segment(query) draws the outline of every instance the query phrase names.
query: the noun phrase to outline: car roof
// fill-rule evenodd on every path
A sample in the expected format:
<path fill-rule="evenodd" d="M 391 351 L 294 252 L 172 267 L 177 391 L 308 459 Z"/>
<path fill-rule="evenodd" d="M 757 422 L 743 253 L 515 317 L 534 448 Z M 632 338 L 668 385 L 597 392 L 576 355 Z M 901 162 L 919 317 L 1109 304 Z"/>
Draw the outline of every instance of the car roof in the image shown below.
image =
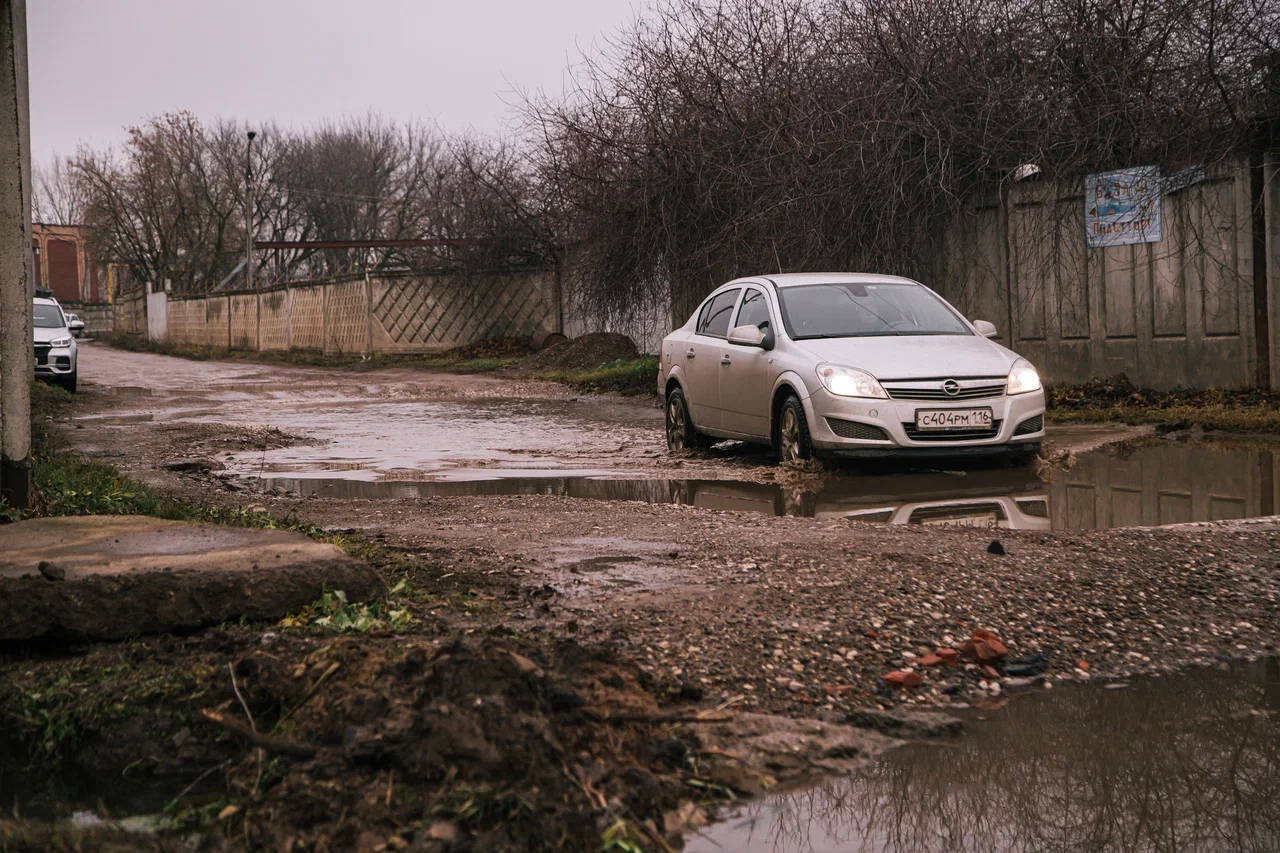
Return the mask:
<path fill-rule="evenodd" d="M 871 273 L 848 273 L 831 272 L 827 273 L 789 273 L 758 276 L 772 282 L 778 287 L 784 287 L 819 284 L 855 284 L 882 283 L 919 284 L 919 282 L 901 276 Z"/>
<path fill-rule="evenodd" d="M 61 307 L 58 302 L 54 299 L 39 297 L 33 297 L 33 304 L 54 305 Z"/>

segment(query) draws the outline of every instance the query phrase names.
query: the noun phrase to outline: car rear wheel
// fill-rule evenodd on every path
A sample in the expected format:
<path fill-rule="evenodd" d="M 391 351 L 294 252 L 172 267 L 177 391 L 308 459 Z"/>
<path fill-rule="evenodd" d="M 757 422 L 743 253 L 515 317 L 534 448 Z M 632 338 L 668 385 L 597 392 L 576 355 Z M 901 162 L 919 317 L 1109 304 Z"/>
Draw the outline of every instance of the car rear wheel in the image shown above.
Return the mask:
<path fill-rule="evenodd" d="M 803 407 L 799 399 L 793 395 L 785 400 L 781 409 L 777 429 L 776 446 L 779 462 L 783 463 L 803 461 L 813 458 L 813 449 Z"/>
<path fill-rule="evenodd" d="M 700 434 L 696 430 L 692 421 L 686 399 L 682 389 L 676 387 L 668 394 L 666 408 L 666 433 L 668 449 L 673 452 L 689 449 L 707 448 L 713 444 L 714 440 Z"/>

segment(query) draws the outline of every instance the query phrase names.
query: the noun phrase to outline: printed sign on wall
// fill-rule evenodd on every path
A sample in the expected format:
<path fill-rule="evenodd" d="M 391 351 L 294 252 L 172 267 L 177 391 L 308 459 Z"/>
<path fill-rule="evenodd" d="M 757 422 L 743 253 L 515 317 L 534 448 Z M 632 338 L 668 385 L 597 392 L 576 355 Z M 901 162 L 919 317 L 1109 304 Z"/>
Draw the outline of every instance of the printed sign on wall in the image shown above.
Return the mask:
<path fill-rule="evenodd" d="M 1156 242 L 1162 239 L 1161 199 L 1162 185 L 1159 168 L 1154 166 L 1127 169 L 1087 175 L 1085 179 L 1085 216 L 1088 247 L 1101 247 Z"/>

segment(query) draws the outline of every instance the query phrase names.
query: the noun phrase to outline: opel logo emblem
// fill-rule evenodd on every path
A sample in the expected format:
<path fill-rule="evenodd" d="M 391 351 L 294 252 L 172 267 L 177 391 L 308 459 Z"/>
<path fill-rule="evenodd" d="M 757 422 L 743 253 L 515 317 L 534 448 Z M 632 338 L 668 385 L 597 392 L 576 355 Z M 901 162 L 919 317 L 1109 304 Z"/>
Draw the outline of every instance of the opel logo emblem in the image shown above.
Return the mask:
<path fill-rule="evenodd" d="M 947 379 L 942 385 L 943 391 L 949 396 L 955 397 L 959 393 L 960 389 L 959 383 L 953 379 Z"/>

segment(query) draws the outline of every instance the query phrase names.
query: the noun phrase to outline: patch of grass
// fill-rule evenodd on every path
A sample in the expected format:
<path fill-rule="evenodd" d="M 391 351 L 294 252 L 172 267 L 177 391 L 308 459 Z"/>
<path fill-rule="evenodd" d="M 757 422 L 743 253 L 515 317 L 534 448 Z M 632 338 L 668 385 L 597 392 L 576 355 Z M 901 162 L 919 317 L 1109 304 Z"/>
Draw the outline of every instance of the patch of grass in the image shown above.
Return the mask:
<path fill-rule="evenodd" d="M 407 592 L 407 581 L 403 579 L 389 591 L 386 599 L 370 602 L 350 603 L 342 590 L 326 591 L 319 600 L 308 606 L 297 614 L 285 617 L 279 625 L 283 628 L 292 628 L 312 626 L 338 632 L 364 632 L 374 629 L 400 630 L 407 627 L 415 621 L 408 609 L 397 603 L 396 597 Z"/>
<path fill-rule="evenodd" d="M 1090 423 L 1119 421 L 1131 425 L 1154 424 L 1180 428 L 1199 426 L 1205 429 L 1241 433 L 1280 434 L 1280 395 L 1258 390 L 1230 390 L 1224 389 L 1153 391 L 1134 387 L 1123 374 L 1077 386 L 1060 386 L 1047 389 L 1047 420 L 1058 423 Z"/>
<path fill-rule="evenodd" d="M 642 356 L 636 359 L 616 361 L 591 370 L 565 371 L 554 371 L 538 374 L 536 378 L 563 383 L 580 392 L 611 392 L 629 396 L 651 395 L 655 393 L 658 368 L 657 356 Z"/>

